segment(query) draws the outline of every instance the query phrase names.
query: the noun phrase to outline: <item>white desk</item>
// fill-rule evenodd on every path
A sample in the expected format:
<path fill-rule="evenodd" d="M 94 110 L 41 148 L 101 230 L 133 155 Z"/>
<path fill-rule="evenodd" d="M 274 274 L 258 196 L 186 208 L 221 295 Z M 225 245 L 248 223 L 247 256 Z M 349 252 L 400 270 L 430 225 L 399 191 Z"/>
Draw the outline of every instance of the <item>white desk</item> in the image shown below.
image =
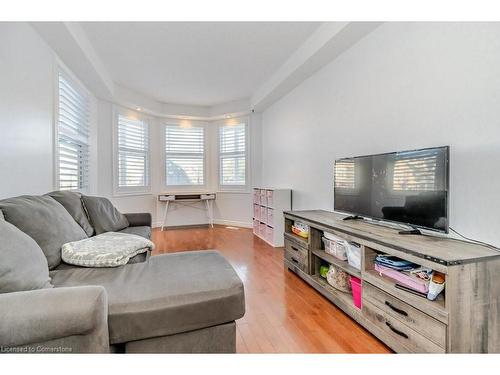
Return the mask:
<path fill-rule="evenodd" d="M 192 205 L 193 203 L 200 202 L 205 202 L 205 206 L 204 210 L 206 210 L 210 225 L 213 229 L 213 202 L 216 198 L 216 193 L 193 193 L 171 194 L 166 193 L 158 195 L 158 200 L 165 203 L 165 207 L 163 220 L 161 230 L 163 231 L 166 225 L 168 210 L 170 204 L 177 204 L 192 207 L 199 208 Z"/>

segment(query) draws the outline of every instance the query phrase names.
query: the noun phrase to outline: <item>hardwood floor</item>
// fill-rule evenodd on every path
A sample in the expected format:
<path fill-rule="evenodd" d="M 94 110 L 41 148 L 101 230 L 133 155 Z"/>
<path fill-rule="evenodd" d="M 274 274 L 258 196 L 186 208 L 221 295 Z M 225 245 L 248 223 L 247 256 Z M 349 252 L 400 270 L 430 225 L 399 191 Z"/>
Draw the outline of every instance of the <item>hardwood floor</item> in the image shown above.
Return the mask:
<path fill-rule="evenodd" d="M 272 248 L 254 235 L 250 229 L 217 226 L 213 229 L 205 228 L 173 229 L 161 232 L 158 228 L 153 231 L 153 237 L 156 247 L 153 255 L 187 250 L 218 249 L 231 262 L 245 285 L 246 313 L 244 317 L 237 321 L 237 352 L 242 353 L 391 353 L 390 349 L 346 315 L 294 274 L 283 267 L 284 248 Z"/>

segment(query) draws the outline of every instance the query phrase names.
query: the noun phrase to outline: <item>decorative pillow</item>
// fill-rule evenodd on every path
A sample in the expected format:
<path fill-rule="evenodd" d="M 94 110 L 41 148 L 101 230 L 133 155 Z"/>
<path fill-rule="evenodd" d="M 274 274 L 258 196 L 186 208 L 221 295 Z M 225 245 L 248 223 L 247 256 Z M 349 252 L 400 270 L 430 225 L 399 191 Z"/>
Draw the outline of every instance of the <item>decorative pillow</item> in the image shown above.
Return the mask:
<path fill-rule="evenodd" d="M 0 220 L 0 256 L 1 260 L 0 265 L 0 293 L 5 293 L 30 290 L 46 288 L 51 288 L 48 266 L 47 261 L 41 249 L 34 240 L 13 225 L 3 220 Z"/>
<path fill-rule="evenodd" d="M 153 250 L 154 245 L 151 241 L 140 236 L 121 233 L 108 232 L 83 240 L 64 244 L 62 248 L 62 258 L 65 263 L 87 267 L 115 267 L 127 264 L 132 257 L 149 250 Z"/>
<path fill-rule="evenodd" d="M 87 217 L 81 198 L 81 194 L 77 192 L 67 191 L 54 191 L 45 195 L 52 197 L 63 206 L 73 218 L 82 228 L 89 237 L 94 234 L 94 229 L 90 223 Z"/>
<path fill-rule="evenodd" d="M 114 206 L 107 198 L 88 196 L 83 195 L 82 200 L 87 211 L 91 222 L 97 235 L 107 232 L 117 232 L 129 226 L 129 223 L 126 217 L 117 210 Z"/>
<path fill-rule="evenodd" d="M 61 262 L 61 248 L 63 244 L 87 238 L 86 233 L 71 216 L 62 205 L 52 198 L 47 196 L 21 196 L 0 201 L 0 208 L 3 212 L 5 219 L 35 240 L 42 250 L 46 257 L 51 270 L 58 266 Z"/>

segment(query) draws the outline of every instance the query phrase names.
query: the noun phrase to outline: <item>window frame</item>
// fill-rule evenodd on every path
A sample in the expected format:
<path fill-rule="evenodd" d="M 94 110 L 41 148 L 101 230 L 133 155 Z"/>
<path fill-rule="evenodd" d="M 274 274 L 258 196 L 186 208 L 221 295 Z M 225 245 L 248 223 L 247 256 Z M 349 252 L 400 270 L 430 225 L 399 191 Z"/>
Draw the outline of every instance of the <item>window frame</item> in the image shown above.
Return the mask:
<path fill-rule="evenodd" d="M 209 163 L 210 155 L 209 123 L 198 121 L 170 119 L 163 119 L 161 129 L 162 133 L 161 137 L 162 157 L 161 176 L 162 180 L 161 185 L 164 191 L 171 193 L 180 192 L 178 193 L 187 192 L 200 193 L 208 191 L 210 184 L 210 167 Z M 203 185 L 167 185 L 167 163 L 166 140 L 166 126 L 187 127 L 185 128 L 194 127 L 198 127 L 203 128 L 204 149 L 203 160 Z"/>
<path fill-rule="evenodd" d="M 151 117 L 135 111 L 114 105 L 113 112 L 113 174 L 113 196 L 120 196 L 147 195 L 151 194 L 152 188 L 152 170 L 151 166 L 152 160 L 151 155 L 151 125 L 152 121 Z M 135 186 L 119 187 L 119 145 L 118 143 L 119 139 L 118 135 L 119 117 L 121 116 L 126 117 L 131 119 L 143 121 L 146 124 L 148 137 L 148 147 L 146 155 L 147 157 L 147 171 L 148 180 L 146 186 Z"/>
<path fill-rule="evenodd" d="M 96 113 L 96 104 L 95 97 L 85 86 L 59 59 L 55 59 L 53 74 L 54 81 L 53 90 L 53 114 L 54 112 L 53 123 L 53 186 L 54 190 L 61 190 L 59 168 L 60 157 L 59 136 L 59 116 L 60 112 L 59 77 L 62 75 L 67 82 L 82 95 L 84 95 L 88 101 L 88 133 L 86 146 L 87 148 L 87 159 L 88 167 L 86 175 L 86 186 L 75 189 L 65 189 L 69 191 L 84 193 L 93 193 L 96 189 L 97 171 L 95 167 L 97 160 L 96 149 L 97 143 L 95 127 Z"/>
<path fill-rule="evenodd" d="M 218 191 L 222 192 L 245 193 L 249 193 L 251 185 L 250 178 L 250 165 L 251 161 L 250 152 L 250 134 L 251 128 L 249 125 L 249 117 L 240 117 L 236 118 L 228 119 L 217 124 L 216 140 L 217 144 L 216 161 L 216 168 L 217 172 L 216 176 L 217 180 L 216 184 Z M 237 185 L 221 184 L 222 171 L 221 168 L 221 159 L 222 155 L 220 147 L 221 128 L 233 125 L 238 125 L 243 123 L 245 126 L 245 185 Z"/>

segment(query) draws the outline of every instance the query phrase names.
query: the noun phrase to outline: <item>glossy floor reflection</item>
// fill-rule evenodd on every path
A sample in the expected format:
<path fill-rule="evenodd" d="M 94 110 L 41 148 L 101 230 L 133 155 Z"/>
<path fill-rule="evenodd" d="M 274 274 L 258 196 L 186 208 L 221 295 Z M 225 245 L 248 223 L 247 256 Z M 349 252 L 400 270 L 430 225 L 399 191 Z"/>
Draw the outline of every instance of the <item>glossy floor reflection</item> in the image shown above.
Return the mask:
<path fill-rule="evenodd" d="M 255 236 L 250 229 L 217 226 L 213 229 L 205 228 L 173 229 L 162 231 L 155 229 L 152 236 L 157 248 L 153 254 L 157 254 L 189 250 L 212 249 L 219 249 L 235 268 L 245 285 L 246 305 L 246 315 L 237 322 L 237 352 L 242 353 L 387 353 L 391 350 L 291 272 L 284 269 L 283 262 L 283 248 L 273 248 Z"/>

